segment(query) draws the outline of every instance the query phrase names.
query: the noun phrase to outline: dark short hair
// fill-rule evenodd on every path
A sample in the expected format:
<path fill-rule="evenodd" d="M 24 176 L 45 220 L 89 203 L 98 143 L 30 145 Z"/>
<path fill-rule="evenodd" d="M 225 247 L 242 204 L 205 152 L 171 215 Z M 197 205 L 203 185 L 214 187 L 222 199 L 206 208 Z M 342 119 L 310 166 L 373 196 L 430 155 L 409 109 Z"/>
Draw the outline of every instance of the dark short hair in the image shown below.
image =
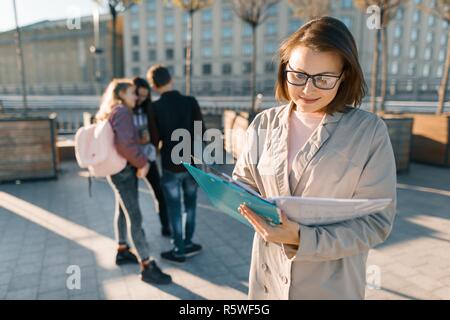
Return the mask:
<path fill-rule="evenodd" d="M 320 52 L 335 52 L 342 58 L 344 66 L 344 79 L 341 84 L 334 99 L 326 108 L 326 113 L 332 113 L 338 111 L 345 111 L 346 105 L 357 106 L 361 105 L 363 98 L 367 91 L 367 85 L 358 58 L 358 53 L 355 41 L 351 33 L 343 22 L 333 17 L 324 16 L 310 21 L 301 27 L 287 38 L 281 45 L 279 49 L 279 64 L 277 82 L 275 88 L 275 95 L 278 101 L 290 101 L 291 99 L 288 92 L 285 72 L 292 50 L 299 46 L 304 46 Z"/>
<path fill-rule="evenodd" d="M 149 83 L 144 79 L 139 77 L 135 77 L 134 79 L 133 77 L 133 82 L 136 88 L 136 92 L 139 90 L 137 89 L 144 88 L 148 90 L 151 91 L 151 89 Z"/>
<path fill-rule="evenodd" d="M 150 83 L 154 86 L 158 88 L 167 85 L 171 80 L 171 76 L 168 69 L 162 65 L 160 64 L 156 64 L 158 65 L 154 65 L 148 70 L 147 74 L 147 78 Z"/>

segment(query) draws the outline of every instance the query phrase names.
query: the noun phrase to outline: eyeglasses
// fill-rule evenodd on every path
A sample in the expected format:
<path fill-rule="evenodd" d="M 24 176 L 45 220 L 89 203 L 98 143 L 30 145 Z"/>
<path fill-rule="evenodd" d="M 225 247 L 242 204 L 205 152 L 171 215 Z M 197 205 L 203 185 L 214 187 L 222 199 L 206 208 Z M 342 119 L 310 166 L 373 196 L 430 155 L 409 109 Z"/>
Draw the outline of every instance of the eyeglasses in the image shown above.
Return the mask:
<path fill-rule="evenodd" d="M 310 78 L 311 78 L 314 86 L 319 89 L 326 90 L 331 90 L 334 88 L 344 72 L 343 70 L 340 75 L 336 76 L 321 74 L 310 75 L 306 73 L 292 70 L 285 70 L 287 82 L 292 85 L 297 86 L 305 86 Z M 292 69 L 290 66 L 289 64 L 289 68 Z"/>

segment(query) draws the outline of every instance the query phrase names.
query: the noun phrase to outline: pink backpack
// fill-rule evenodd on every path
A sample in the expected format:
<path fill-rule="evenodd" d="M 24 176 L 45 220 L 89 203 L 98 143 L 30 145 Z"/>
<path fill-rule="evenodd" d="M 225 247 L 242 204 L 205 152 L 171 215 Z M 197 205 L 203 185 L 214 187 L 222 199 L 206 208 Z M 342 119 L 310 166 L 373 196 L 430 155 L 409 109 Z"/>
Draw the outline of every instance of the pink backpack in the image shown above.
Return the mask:
<path fill-rule="evenodd" d="M 88 168 L 90 174 L 96 177 L 104 177 L 116 174 L 125 168 L 127 160 L 120 155 L 116 150 L 114 143 L 114 132 L 108 120 L 104 120 L 91 125 L 83 127 L 77 130 L 75 137 L 75 153 L 78 164 L 82 168 Z"/>

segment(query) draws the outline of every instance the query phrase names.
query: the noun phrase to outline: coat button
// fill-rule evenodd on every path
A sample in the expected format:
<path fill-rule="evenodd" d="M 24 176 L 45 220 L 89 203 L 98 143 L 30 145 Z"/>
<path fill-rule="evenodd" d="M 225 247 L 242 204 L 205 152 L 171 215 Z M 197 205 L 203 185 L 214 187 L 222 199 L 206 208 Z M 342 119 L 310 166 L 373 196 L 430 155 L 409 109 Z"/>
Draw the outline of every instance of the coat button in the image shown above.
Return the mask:
<path fill-rule="evenodd" d="M 268 294 L 268 287 L 267 289 L 266 285 L 263 286 L 264 290 L 264 293 Z"/>
<path fill-rule="evenodd" d="M 268 268 L 266 264 L 264 263 L 263 262 L 261 266 L 263 271 L 267 271 Z"/>
<path fill-rule="evenodd" d="M 268 241 L 264 241 L 264 244 L 267 248 L 269 246 L 269 242 Z"/>
<path fill-rule="evenodd" d="M 288 284 L 288 280 L 286 276 L 282 276 L 282 280 L 284 284 Z"/>

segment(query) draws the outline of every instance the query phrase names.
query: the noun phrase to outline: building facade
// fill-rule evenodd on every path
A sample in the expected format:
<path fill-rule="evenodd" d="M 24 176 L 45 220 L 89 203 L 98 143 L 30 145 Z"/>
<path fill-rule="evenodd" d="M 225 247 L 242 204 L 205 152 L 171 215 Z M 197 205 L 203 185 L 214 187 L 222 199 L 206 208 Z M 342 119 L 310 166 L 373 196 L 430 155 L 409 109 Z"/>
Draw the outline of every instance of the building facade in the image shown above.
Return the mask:
<path fill-rule="evenodd" d="M 108 15 L 101 15 L 99 26 L 100 42 L 99 47 L 104 50 L 96 59 L 89 49 L 94 43 L 93 16 L 81 17 L 78 25 L 68 25 L 68 20 L 44 21 L 29 25 L 21 28 L 22 41 L 28 94 L 46 95 L 51 94 L 92 94 L 99 93 L 112 76 L 112 44 L 111 21 Z M 20 74 L 18 70 L 16 48 L 16 29 L 0 33 L 0 94 L 19 94 L 21 90 Z M 117 60 L 119 75 L 123 73 L 123 44 L 122 40 L 123 18 L 119 16 L 118 23 Z"/>
<path fill-rule="evenodd" d="M 247 95 L 249 91 L 252 49 L 251 28 L 236 15 L 233 9 L 231 0 L 215 0 L 212 6 L 194 13 L 192 84 L 192 93 L 206 95 Z M 436 0 L 413 0 L 408 2 L 400 9 L 388 28 L 388 97 L 431 100 L 436 100 L 438 86 L 443 72 L 449 28 L 445 22 L 418 9 L 416 5 L 420 3 L 429 4 Z M 126 76 L 144 76 L 149 66 L 156 63 L 161 63 L 169 67 L 174 77 L 177 88 L 184 91 L 184 79 L 187 15 L 180 9 L 170 4 L 171 1 L 145 0 L 124 14 L 124 56 Z M 257 91 L 272 96 L 277 70 L 277 50 L 281 41 L 301 26 L 303 22 L 294 16 L 287 0 L 283 0 L 269 10 L 266 21 L 257 28 Z M 352 0 L 332 0 L 330 15 L 338 18 L 346 24 L 354 35 L 367 81 L 370 86 L 372 58 L 374 44 L 375 30 L 371 30 L 366 26 L 369 15 L 355 7 Z"/>

